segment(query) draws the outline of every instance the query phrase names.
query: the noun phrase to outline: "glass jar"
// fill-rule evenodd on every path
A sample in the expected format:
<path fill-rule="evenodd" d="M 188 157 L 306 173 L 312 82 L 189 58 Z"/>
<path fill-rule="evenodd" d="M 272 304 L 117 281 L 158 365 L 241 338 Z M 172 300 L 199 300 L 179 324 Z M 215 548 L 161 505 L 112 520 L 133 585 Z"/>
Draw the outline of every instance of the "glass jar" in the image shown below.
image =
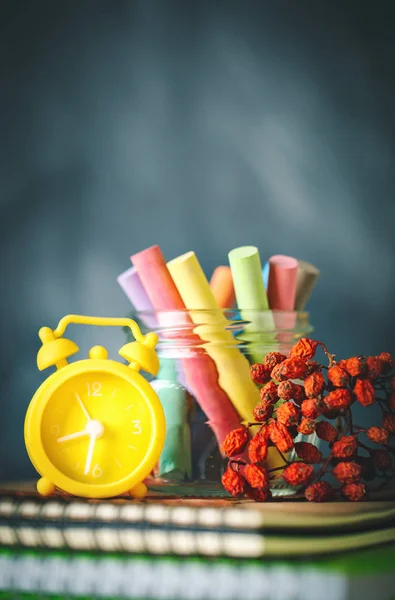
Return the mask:
<path fill-rule="evenodd" d="M 252 410 L 260 402 L 259 387 L 250 378 L 250 365 L 262 361 L 268 352 L 277 351 L 287 354 L 295 341 L 313 332 L 307 312 L 232 310 L 203 310 L 156 312 L 138 312 L 131 315 L 139 324 L 144 334 L 150 331 L 157 333 L 160 338 L 156 350 L 160 360 L 160 370 L 156 377 L 149 380 L 160 398 L 165 413 L 167 430 L 165 445 L 159 462 L 147 483 L 149 489 L 172 495 L 208 497 L 215 496 L 228 496 L 221 483 L 221 478 L 228 461 L 222 456 L 220 448 L 226 434 L 244 423 L 253 421 Z M 294 494 L 295 489 L 289 486 L 280 478 L 276 478 L 271 488 L 274 496 Z M 271 469 L 284 464 L 274 447 L 269 449 L 268 461 Z M 299 436 L 298 440 L 317 442 L 315 436 Z M 257 430 L 252 426 L 252 433 Z"/>

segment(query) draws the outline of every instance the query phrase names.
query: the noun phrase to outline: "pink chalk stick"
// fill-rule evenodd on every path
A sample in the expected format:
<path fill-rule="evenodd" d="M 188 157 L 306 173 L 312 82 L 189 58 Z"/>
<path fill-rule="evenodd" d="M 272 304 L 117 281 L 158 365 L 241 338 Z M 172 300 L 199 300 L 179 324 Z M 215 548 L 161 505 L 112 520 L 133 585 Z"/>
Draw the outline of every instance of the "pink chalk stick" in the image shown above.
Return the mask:
<path fill-rule="evenodd" d="M 240 417 L 225 392 L 218 384 L 218 374 L 216 365 L 201 346 L 201 338 L 192 332 L 193 324 L 189 317 L 181 297 L 167 267 L 165 259 L 158 245 L 149 248 L 131 256 L 131 260 L 138 273 L 153 307 L 158 313 L 159 323 L 168 326 L 173 325 L 176 331 L 179 325 L 187 323 L 191 324 L 191 328 L 183 331 L 182 336 L 178 332 L 177 336 L 182 338 L 183 347 L 187 337 L 189 356 L 181 358 L 181 363 L 187 385 L 192 392 L 204 412 L 220 446 L 221 446 L 228 432 L 240 426 Z M 180 314 L 174 313 L 163 314 L 163 311 L 185 311 Z M 173 332 L 169 337 L 174 338 Z M 167 336 L 164 331 L 163 336 Z"/>
<path fill-rule="evenodd" d="M 298 262 L 295 258 L 282 255 L 274 255 L 269 260 L 269 269 L 268 288 L 267 292 L 270 309 L 275 310 L 293 311 L 295 302 L 297 278 Z"/>
<path fill-rule="evenodd" d="M 159 246 L 155 245 L 131 256 L 131 260 L 138 273 L 140 278 L 153 306 L 156 311 L 168 311 L 185 310 L 185 306 L 166 265 L 165 259 Z"/>

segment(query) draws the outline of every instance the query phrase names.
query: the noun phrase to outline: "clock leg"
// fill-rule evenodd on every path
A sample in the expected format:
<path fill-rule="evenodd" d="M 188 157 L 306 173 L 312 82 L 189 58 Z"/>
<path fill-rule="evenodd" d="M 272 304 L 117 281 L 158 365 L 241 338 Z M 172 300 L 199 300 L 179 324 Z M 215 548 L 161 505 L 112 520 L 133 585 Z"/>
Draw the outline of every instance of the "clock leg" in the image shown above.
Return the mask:
<path fill-rule="evenodd" d="M 43 477 L 38 480 L 37 485 L 37 490 L 40 495 L 44 496 L 48 496 L 52 494 L 55 490 L 55 486 L 50 480 L 45 477 Z"/>
<path fill-rule="evenodd" d="M 147 488 L 144 483 L 139 483 L 133 488 L 129 491 L 129 494 L 134 498 L 139 499 L 143 499 L 147 494 Z"/>

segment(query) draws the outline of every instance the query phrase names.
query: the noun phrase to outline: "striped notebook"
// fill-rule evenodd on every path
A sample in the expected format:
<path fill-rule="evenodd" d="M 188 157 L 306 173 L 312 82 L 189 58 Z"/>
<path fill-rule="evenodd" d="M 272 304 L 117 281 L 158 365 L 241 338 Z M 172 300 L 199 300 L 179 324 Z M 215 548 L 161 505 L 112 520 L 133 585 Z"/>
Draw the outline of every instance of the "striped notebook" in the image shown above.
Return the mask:
<path fill-rule="evenodd" d="M 99 554 L 38 551 L 0 551 L 0 597 L 24 599 L 53 597 L 59 598 L 127 598 L 143 600 L 159 599 L 186 600 L 361 600 L 390 600 L 394 598 L 395 580 L 394 566 L 395 558 L 395 545 L 376 549 L 309 561 L 250 560 L 220 559 L 152 557 L 136 555 Z"/>
<path fill-rule="evenodd" d="M 42 498 L 28 491 L 9 491 L 0 492 L 0 545 L 6 547 L 50 548 L 60 550 L 98 551 L 161 555 L 200 556 L 217 556 L 247 558 L 286 556 L 292 557 L 326 554 L 383 544 L 395 541 L 395 503 L 391 501 L 366 502 L 358 504 L 339 502 L 320 504 L 287 501 L 259 504 L 247 501 L 153 498 L 140 502 L 125 497 L 107 501 L 83 500 L 64 495 Z"/>

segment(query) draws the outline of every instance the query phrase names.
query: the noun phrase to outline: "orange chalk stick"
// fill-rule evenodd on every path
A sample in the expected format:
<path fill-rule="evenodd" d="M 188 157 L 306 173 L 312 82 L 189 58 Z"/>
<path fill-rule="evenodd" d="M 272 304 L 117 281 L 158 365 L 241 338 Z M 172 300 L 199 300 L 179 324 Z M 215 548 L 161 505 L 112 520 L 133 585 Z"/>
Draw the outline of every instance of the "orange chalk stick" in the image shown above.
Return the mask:
<path fill-rule="evenodd" d="M 232 274 L 230 266 L 217 266 L 212 275 L 210 282 L 210 287 L 219 308 L 232 308 L 234 305 L 236 300 Z"/>

